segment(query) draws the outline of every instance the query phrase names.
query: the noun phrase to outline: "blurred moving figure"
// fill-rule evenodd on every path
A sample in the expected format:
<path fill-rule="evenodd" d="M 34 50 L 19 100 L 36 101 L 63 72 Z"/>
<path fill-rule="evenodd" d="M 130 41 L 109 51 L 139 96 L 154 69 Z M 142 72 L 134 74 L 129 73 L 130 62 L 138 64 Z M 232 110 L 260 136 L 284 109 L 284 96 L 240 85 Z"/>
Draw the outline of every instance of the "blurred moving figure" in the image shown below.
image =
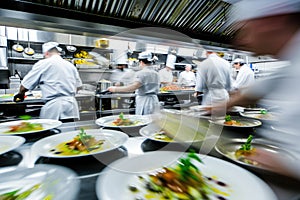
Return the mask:
<path fill-rule="evenodd" d="M 24 101 L 24 96 L 26 91 L 35 89 L 36 86 L 39 85 L 41 89 L 43 99 L 47 102 L 41 109 L 40 118 L 49 119 L 53 119 L 60 120 L 65 122 L 70 121 L 74 121 L 75 118 L 79 119 L 79 111 L 77 102 L 75 98 L 76 93 L 78 88 L 82 86 L 82 82 L 80 78 L 77 70 L 75 66 L 71 63 L 63 59 L 60 55 L 61 49 L 56 42 L 50 42 L 43 44 L 42 48 L 45 59 L 41 60 L 34 64 L 31 70 L 24 78 L 21 83 L 20 89 L 18 94 L 14 96 L 14 101 Z"/>
<path fill-rule="evenodd" d="M 235 39 L 237 47 L 254 52 L 258 55 L 272 55 L 283 60 L 289 60 L 291 64 L 289 70 L 285 69 L 280 70 L 268 79 L 260 81 L 256 81 L 255 86 L 250 87 L 243 93 L 230 100 L 227 105 L 229 107 L 236 105 L 242 105 L 256 102 L 261 99 L 271 99 L 272 106 L 276 106 L 280 108 L 280 115 L 278 115 L 278 121 L 274 121 L 271 125 L 275 130 L 266 129 L 271 126 L 263 125 L 267 128 L 260 131 L 261 135 L 277 142 L 281 148 L 294 153 L 298 160 L 293 161 L 282 158 L 274 157 L 274 154 L 258 153 L 254 159 L 268 166 L 277 172 L 291 175 L 300 179 L 300 145 L 299 147 L 300 136 L 299 132 L 300 128 L 300 123 L 298 122 L 300 118 L 300 89 L 299 91 L 300 80 L 300 0 L 244 0 L 234 4 L 232 12 L 239 30 Z"/>
<path fill-rule="evenodd" d="M 217 54 L 211 51 L 207 51 L 207 58 L 202 62 L 198 63 L 197 73 L 196 84 L 195 90 L 196 92 L 195 96 L 197 96 L 201 93 L 203 93 L 202 104 L 205 105 L 210 105 L 223 102 L 229 100 L 229 92 L 232 86 L 231 79 L 230 63 L 217 55 Z"/>
<path fill-rule="evenodd" d="M 181 72 L 179 76 L 178 83 L 179 84 L 183 86 L 190 87 L 194 87 L 196 83 L 196 80 L 195 73 L 191 71 L 192 67 L 192 66 L 188 64 L 188 65 L 185 66 L 185 71 Z"/>
<path fill-rule="evenodd" d="M 114 86 L 107 88 L 111 92 L 131 92 L 136 91 L 136 106 L 135 115 L 145 115 L 154 113 L 155 110 L 159 108 L 159 101 L 157 95 L 159 91 L 159 77 L 158 72 L 155 71 L 152 65 L 153 60 L 152 53 L 146 51 L 141 53 L 140 53 L 138 57 L 141 69 L 141 70 L 135 73 L 135 77 L 133 83 L 127 86 L 119 86 L 121 87 Z"/>
<path fill-rule="evenodd" d="M 132 83 L 133 81 L 134 74 L 135 72 L 131 69 L 128 68 L 128 66 L 127 61 L 119 61 L 116 68 L 113 72 L 110 78 L 110 80 L 115 86 L 119 86 L 128 85 Z"/>
<path fill-rule="evenodd" d="M 233 61 L 233 65 L 234 67 L 238 72 L 236 79 L 233 83 L 233 89 L 237 90 L 241 90 L 241 89 L 245 88 L 254 83 L 255 79 L 254 78 L 254 72 L 248 67 L 243 59 L 239 58 L 238 58 Z"/>

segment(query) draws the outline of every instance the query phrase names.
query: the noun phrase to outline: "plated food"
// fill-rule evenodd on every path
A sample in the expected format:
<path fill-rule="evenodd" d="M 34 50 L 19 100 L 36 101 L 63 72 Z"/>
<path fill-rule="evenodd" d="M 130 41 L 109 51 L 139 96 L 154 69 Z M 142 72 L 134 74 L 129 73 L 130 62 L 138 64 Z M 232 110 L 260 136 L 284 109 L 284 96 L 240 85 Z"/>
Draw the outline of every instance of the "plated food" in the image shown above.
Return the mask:
<path fill-rule="evenodd" d="M 110 167 L 105 169 L 105 173 L 98 178 L 96 188 L 98 198 L 103 200 L 114 199 L 128 200 L 131 199 L 143 199 L 147 200 L 152 199 L 200 199 L 215 200 L 219 199 L 232 200 L 250 200 L 254 199 L 261 200 L 272 200 L 277 199 L 275 195 L 272 191 L 262 180 L 245 170 L 237 166 L 219 159 L 207 156 L 192 153 L 172 152 L 164 151 L 158 151 L 142 154 L 144 155 L 128 158 L 124 158 L 112 163 Z M 242 182 L 239 177 L 244 177 Z"/>
<path fill-rule="evenodd" d="M 175 138 L 177 138 L 176 135 L 173 137 L 171 137 L 171 134 L 168 134 L 167 131 L 161 128 L 156 124 L 152 123 L 144 127 L 139 130 L 140 135 L 141 135 L 151 140 L 162 142 L 175 143 L 182 143 L 184 142 L 189 143 L 203 141 L 198 139 L 200 138 L 193 140 L 182 141 Z"/>
<path fill-rule="evenodd" d="M 96 124 L 100 126 L 113 128 L 120 127 L 124 128 L 125 127 L 137 127 L 146 125 L 152 122 L 152 120 L 150 116 L 144 115 L 125 115 L 122 113 L 117 116 L 110 116 L 102 117 L 96 120 Z"/>
<path fill-rule="evenodd" d="M 0 124 L 0 135 L 18 135 L 35 133 L 48 130 L 59 127 L 59 126 L 63 123 L 57 120 L 47 119 L 31 119 L 29 120 L 22 120 L 6 122 Z"/>
<path fill-rule="evenodd" d="M 268 169 L 268 167 L 254 160 L 257 152 L 257 150 L 268 152 L 270 154 L 276 154 L 276 156 L 280 157 L 284 157 L 288 159 L 295 159 L 293 155 L 288 152 L 273 145 L 267 143 L 263 140 L 255 139 L 253 141 L 253 136 L 251 135 L 246 139 L 232 139 L 219 142 L 218 143 L 215 147 L 216 151 L 227 158 L 237 163 L 256 169 Z M 252 159 L 247 158 L 247 156 L 250 156 L 250 154 Z"/>
<path fill-rule="evenodd" d="M 260 111 L 252 111 L 240 112 L 240 115 L 244 117 L 255 119 L 264 120 L 276 120 L 277 118 L 277 114 L 269 112 L 265 111 L 267 110 L 262 110 Z"/>
<path fill-rule="evenodd" d="M 0 136 L 0 155 L 1 155 L 8 152 L 13 150 L 21 146 L 25 141 L 26 140 L 22 137 L 18 136 Z"/>
<path fill-rule="evenodd" d="M 79 130 L 55 135 L 44 138 L 40 140 L 33 144 L 32 149 L 37 155 L 47 157 L 61 158 L 65 158 L 85 156 L 97 154 L 109 151 L 117 148 L 124 144 L 127 140 L 129 136 L 124 133 L 119 131 L 110 130 L 94 129 L 88 129 L 84 130 Z"/>
<path fill-rule="evenodd" d="M 209 120 L 211 121 L 209 122 L 216 124 L 229 127 L 245 127 L 243 128 L 256 127 L 262 125 L 261 121 L 253 119 L 249 119 L 240 117 L 235 117 L 228 115 L 226 115 L 224 119 Z"/>
<path fill-rule="evenodd" d="M 66 199 L 76 199 L 79 189 L 80 184 L 79 179 L 75 178 L 78 176 L 74 172 L 67 168 L 61 166 L 51 165 L 37 165 L 33 168 L 19 168 L 15 167 L 13 168 L 9 167 L 0 169 L 0 200 L 31 200 L 36 199 L 43 200 Z"/>

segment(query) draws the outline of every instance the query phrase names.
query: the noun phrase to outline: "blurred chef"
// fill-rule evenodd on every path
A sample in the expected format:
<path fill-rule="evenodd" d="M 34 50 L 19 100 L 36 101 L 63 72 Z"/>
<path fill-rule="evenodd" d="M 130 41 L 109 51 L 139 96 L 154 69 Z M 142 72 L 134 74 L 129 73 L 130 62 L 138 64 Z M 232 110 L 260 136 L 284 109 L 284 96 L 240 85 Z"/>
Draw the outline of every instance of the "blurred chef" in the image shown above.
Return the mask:
<path fill-rule="evenodd" d="M 236 77 L 236 79 L 233 83 L 233 89 L 238 90 L 245 88 L 254 83 L 255 79 L 254 78 L 254 72 L 246 65 L 244 60 L 240 58 L 238 58 L 233 61 L 233 65 L 236 70 L 238 73 Z"/>
<path fill-rule="evenodd" d="M 144 52 L 140 53 L 138 57 L 141 70 L 135 73 L 135 77 L 133 83 L 127 86 L 114 86 L 107 88 L 111 92 L 131 92 L 136 91 L 136 107 L 135 114 L 140 115 L 145 115 L 154 113 L 159 107 L 159 101 L 157 95 L 159 91 L 159 77 L 158 73 L 154 69 L 152 64 L 153 62 L 153 57 L 151 52 Z"/>
<path fill-rule="evenodd" d="M 279 108 L 280 114 L 277 115 L 277 120 L 266 121 L 264 126 L 256 132 L 264 137 L 277 142 L 277 146 L 295 155 L 295 159 L 289 159 L 286 157 L 280 157 L 276 154 L 258 151 L 251 159 L 255 160 L 277 172 L 289 175 L 300 180 L 300 148 L 299 146 L 300 136 L 299 132 L 300 128 L 299 118 L 300 120 L 300 94 L 299 90 L 300 80 L 300 25 L 299 21 L 300 15 L 300 0 L 242 0 L 234 5 L 232 12 L 239 29 L 236 36 L 235 41 L 238 48 L 254 52 L 258 55 L 272 55 L 277 58 L 290 61 L 289 68 L 280 69 L 271 76 L 260 81 L 256 81 L 254 86 L 249 88 L 242 94 L 230 100 L 227 105 L 229 107 L 236 105 L 242 105 L 256 102 L 261 99 L 270 99 L 270 106 L 275 106 Z"/>
<path fill-rule="evenodd" d="M 202 105 L 210 105 L 221 102 L 229 100 L 229 91 L 231 91 L 232 84 L 231 79 L 230 63 L 224 59 L 218 56 L 217 54 L 210 50 L 207 50 L 207 59 L 201 62 L 197 62 L 193 61 L 197 64 L 197 72 L 196 85 L 195 89 L 196 93 L 195 96 L 197 96 L 203 92 Z"/>
<path fill-rule="evenodd" d="M 168 54 L 166 61 L 166 65 L 165 68 L 161 69 L 159 72 L 160 82 L 162 86 L 170 84 L 173 82 L 173 77 L 172 70 L 175 69 L 175 64 L 177 56 L 176 58 L 176 56 L 172 54 Z"/>
<path fill-rule="evenodd" d="M 192 66 L 188 64 L 188 65 L 185 66 L 185 71 L 181 72 L 179 76 L 178 83 L 179 84 L 183 86 L 190 87 L 194 87 L 196 83 L 196 80 L 195 73 L 191 71 L 192 67 Z"/>
<path fill-rule="evenodd" d="M 14 96 L 14 102 L 23 101 L 24 99 L 25 91 L 32 90 L 39 85 L 42 93 L 42 96 L 46 103 L 42 108 L 40 114 L 40 118 L 49 119 L 54 119 L 64 121 L 72 121 L 75 119 L 79 119 L 79 111 L 77 102 L 75 98 L 76 93 L 78 88 L 82 86 L 82 82 L 80 78 L 77 70 L 75 66 L 71 63 L 63 59 L 60 55 L 60 53 L 62 50 L 57 42 L 49 42 L 42 45 L 42 49 L 45 59 L 41 60 L 34 64 L 32 68 L 22 81 L 20 86 L 19 93 Z"/>
<path fill-rule="evenodd" d="M 116 68 L 113 72 L 110 78 L 111 82 L 116 86 L 128 85 L 133 82 L 134 72 L 133 70 L 128 68 L 128 63 L 127 58 L 122 58 L 117 60 L 117 64 Z"/>

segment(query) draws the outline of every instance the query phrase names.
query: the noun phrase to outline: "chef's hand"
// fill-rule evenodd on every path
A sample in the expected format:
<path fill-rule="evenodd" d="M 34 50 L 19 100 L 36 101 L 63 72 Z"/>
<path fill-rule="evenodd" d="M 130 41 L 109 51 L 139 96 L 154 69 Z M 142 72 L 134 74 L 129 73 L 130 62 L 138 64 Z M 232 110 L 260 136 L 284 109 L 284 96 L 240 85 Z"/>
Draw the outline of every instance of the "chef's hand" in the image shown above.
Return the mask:
<path fill-rule="evenodd" d="M 19 93 L 15 95 L 13 99 L 14 102 L 23 102 L 24 100 L 25 95 L 20 93 Z"/>
<path fill-rule="evenodd" d="M 116 92 L 116 87 L 114 86 L 109 87 L 107 89 L 108 91 L 113 93 Z"/>

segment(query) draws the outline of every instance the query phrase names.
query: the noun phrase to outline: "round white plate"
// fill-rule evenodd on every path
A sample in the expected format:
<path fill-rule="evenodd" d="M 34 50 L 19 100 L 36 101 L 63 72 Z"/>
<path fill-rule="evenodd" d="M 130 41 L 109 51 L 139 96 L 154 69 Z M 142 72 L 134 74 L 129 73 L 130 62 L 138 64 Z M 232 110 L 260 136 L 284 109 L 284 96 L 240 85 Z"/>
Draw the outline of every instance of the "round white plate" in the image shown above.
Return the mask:
<path fill-rule="evenodd" d="M 268 170 L 268 168 L 258 163 L 255 165 L 249 163 L 242 159 L 242 160 L 237 159 L 235 155 L 235 151 L 239 149 L 243 143 L 244 145 L 247 140 L 248 139 L 226 139 L 226 140 L 222 142 L 218 142 L 216 146 L 215 147 L 216 151 L 222 155 L 223 156 L 237 163 L 250 167 L 254 169 L 263 169 Z M 258 139 L 254 139 L 251 143 L 253 147 L 262 151 L 268 152 L 271 156 L 272 153 L 274 156 L 287 158 L 288 159 L 295 160 L 296 158 L 291 154 L 289 152 L 282 149 L 272 144 L 268 144 L 266 141 Z"/>
<path fill-rule="evenodd" d="M 118 117 L 119 119 L 119 115 L 112 115 L 114 116 L 110 116 L 102 117 L 96 120 L 96 124 L 100 126 L 114 128 L 119 128 L 134 127 L 138 127 L 146 125 L 152 122 L 151 116 L 149 115 L 124 115 L 124 118 L 133 121 L 138 121 L 138 123 L 133 125 L 127 126 L 117 126 L 113 124 L 113 120 L 114 122 Z"/>
<path fill-rule="evenodd" d="M 151 140 L 162 142 L 175 143 L 186 143 L 199 142 L 203 140 L 197 140 L 183 141 L 185 142 L 172 139 L 170 142 L 170 140 L 160 139 L 157 137 L 157 133 L 161 131 L 161 129 L 158 125 L 154 124 L 150 124 L 144 127 L 139 130 L 140 135 L 141 135 Z"/>
<path fill-rule="evenodd" d="M 133 185 L 141 190 L 142 184 L 137 176 L 147 174 L 158 170 L 165 166 L 169 166 L 185 154 L 181 152 L 155 151 L 154 152 L 146 153 L 140 156 L 123 158 L 113 163 L 106 168 L 104 173 L 98 177 L 96 188 L 96 192 L 99 199 L 104 200 L 113 200 L 117 199 L 122 200 L 136 199 L 136 197 L 143 197 L 143 194 L 131 192 L 127 187 Z M 204 176 L 215 177 L 221 182 L 226 183 L 230 195 L 224 199 L 237 200 L 276 200 L 277 198 L 269 186 L 260 179 L 246 170 L 228 162 L 210 156 L 200 155 L 200 157 L 205 164 L 194 163 L 200 169 Z"/>
<path fill-rule="evenodd" d="M 90 154 L 74 155 L 62 155 L 56 154 L 51 151 L 53 149 L 59 144 L 70 141 L 77 135 L 80 133 L 80 130 L 53 135 L 42 139 L 34 143 L 32 147 L 32 152 L 33 152 L 37 155 L 45 157 L 62 158 L 66 158 L 86 156 L 93 155 L 109 151 L 117 148 L 121 146 L 128 140 L 129 136 L 122 132 L 113 130 L 97 129 L 87 129 L 84 131 L 88 134 L 86 135 L 91 135 L 97 139 L 95 140 L 105 140 L 104 142 L 101 150 L 92 152 Z"/>
<path fill-rule="evenodd" d="M 16 168 L 9 167 L 0 169 L 0 199 L 3 194 L 14 191 L 20 189 L 19 193 L 30 190 L 35 184 L 40 184 L 40 187 L 32 192 L 27 198 L 21 198 L 25 200 L 44 199 L 48 195 L 52 197 L 51 199 L 56 200 L 64 200 L 66 199 L 71 200 L 76 199 L 78 193 L 80 188 L 80 182 L 75 173 L 71 170 L 62 166 L 41 164 L 36 166 L 33 168 Z"/>
<path fill-rule="evenodd" d="M 25 138 L 18 136 L 0 136 L 0 155 L 1 155 L 8 152 L 13 150 L 19 147 L 25 142 Z"/>
<path fill-rule="evenodd" d="M 255 112 L 248 111 L 250 112 L 240 112 L 240 115 L 244 117 L 255 119 L 262 120 L 270 121 L 270 120 L 272 121 L 277 120 L 277 115 L 273 113 L 269 112 L 265 114 L 259 114 L 261 113 L 254 111 Z"/>
<path fill-rule="evenodd" d="M 229 127 L 236 127 L 245 128 L 256 127 L 262 125 L 262 122 L 258 120 L 253 119 L 249 119 L 240 117 L 231 116 L 231 119 L 234 120 L 238 121 L 242 124 L 240 125 L 232 125 L 224 124 L 225 120 L 225 119 L 210 120 L 210 122 L 218 125 Z"/>
<path fill-rule="evenodd" d="M 5 122 L 0 124 L 0 135 L 23 135 L 28 134 L 35 133 L 48 130 L 59 127 L 62 123 L 61 121 L 49 119 L 33 119 L 31 120 L 21 120 Z M 37 123 L 42 124 L 43 128 L 42 130 L 36 130 L 23 132 L 7 133 L 5 132 L 9 131 L 10 127 L 13 126 L 18 125 L 22 122 Z"/>

